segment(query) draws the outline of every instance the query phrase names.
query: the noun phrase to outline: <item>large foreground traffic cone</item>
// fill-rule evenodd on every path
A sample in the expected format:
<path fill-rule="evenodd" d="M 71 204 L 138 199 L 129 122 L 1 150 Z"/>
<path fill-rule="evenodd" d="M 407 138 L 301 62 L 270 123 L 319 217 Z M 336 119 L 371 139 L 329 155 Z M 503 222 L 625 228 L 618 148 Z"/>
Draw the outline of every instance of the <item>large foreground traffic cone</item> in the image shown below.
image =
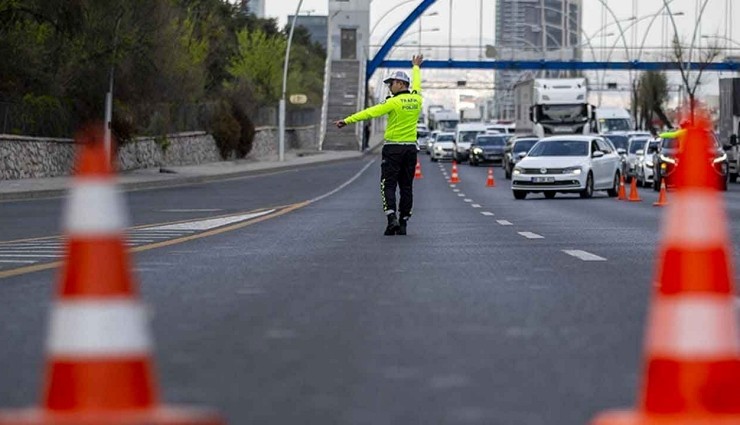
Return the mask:
<path fill-rule="evenodd" d="M 629 411 L 612 411 L 600 414 L 591 425 L 740 425 L 740 345 L 735 312 L 732 257 L 722 196 L 717 192 L 708 154 L 709 144 L 707 129 L 709 122 L 703 119 L 702 126 L 689 129 L 682 144 L 685 148 L 679 155 L 680 167 L 676 170 L 677 189 L 664 215 L 656 290 L 651 305 L 645 344 L 645 365 L 641 395 L 636 409 Z"/>
<path fill-rule="evenodd" d="M 415 170 L 415 174 L 414 178 L 417 179 L 422 179 L 423 177 L 421 170 L 421 164 L 419 160 L 417 159 L 416 167 Z"/>
<path fill-rule="evenodd" d="M 626 194 L 624 176 L 620 175 L 619 187 L 617 200 L 622 201 L 623 201 L 627 200 L 627 196 Z"/>
<path fill-rule="evenodd" d="M 666 186 L 665 179 L 661 179 L 661 187 L 658 200 L 654 203 L 653 202 L 653 206 L 660 207 L 668 205 L 667 196 L 667 190 Z"/>
<path fill-rule="evenodd" d="M 637 187 L 637 182 L 635 178 L 632 178 L 630 186 L 630 191 L 628 201 L 631 202 L 641 202 L 642 200 L 639 196 L 638 190 Z"/>
<path fill-rule="evenodd" d="M 495 187 L 495 182 L 493 174 L 493 168 L 489 168 L 488 170 L 488 174 L 487 178 L 486 187 Z"/>
<path fill-rule="evenodd" d="M 459 183 L 460 181 L 456 162 L 453 159 L 452 168 L 451 177 L 449 182 L 453 184 Z"/>
<path fill-rule="evenodd" d="M 0 425 L 218 425 L 224 422 L 214 413 L 190 409 L 164 407 L 159 404 L 151 354 L 153 343 L 148 329 L 146 308 L 140 301 L 136 284 L 131 274 L 125 239 L 126 216 L 123 196 L 117 191 L 110 163 L 98 132 L 89 131 L 83 134 L 78 156 L 77 173 L 65 207 L 64 227 L 67 238 L 66 255 L 56 299 L 52 309 L 47 345 L 46 379 L 41 406 L 37 409 L 0 411 Z"/>

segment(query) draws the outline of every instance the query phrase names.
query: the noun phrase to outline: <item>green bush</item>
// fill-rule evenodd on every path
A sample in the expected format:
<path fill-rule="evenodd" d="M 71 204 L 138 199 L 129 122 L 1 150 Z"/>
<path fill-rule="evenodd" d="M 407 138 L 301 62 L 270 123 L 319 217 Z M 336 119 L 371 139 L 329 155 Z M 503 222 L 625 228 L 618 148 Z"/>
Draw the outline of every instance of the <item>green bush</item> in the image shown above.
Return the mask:
<path fill-rule="evenodd" d="M 220 103 L 211 118 L 210 127 L 210 132 L 213 136 L 215 140 L 221 156 L 224 159 L 228 159 L 234 154 L 238 152 L 240 141 L 241 126 L 231 113 L 231 109 L 226 103 Z"/>

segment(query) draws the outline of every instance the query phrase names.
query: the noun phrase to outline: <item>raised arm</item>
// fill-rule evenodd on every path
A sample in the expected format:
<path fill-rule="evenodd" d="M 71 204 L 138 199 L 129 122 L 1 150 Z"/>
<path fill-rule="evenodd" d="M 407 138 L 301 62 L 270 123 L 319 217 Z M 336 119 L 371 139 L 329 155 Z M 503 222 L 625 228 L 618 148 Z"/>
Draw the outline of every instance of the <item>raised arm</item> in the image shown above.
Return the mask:
<path fill-rule="evenodd" d="M 416 55 L 412 57 L 412 65 L 413 63 L 412 72 L 412 84 L 411 88 L 412 92 L 415 92 L 420 95 L 422 90 L 421 85 L 421 76 L 420 67 L 423 61 L 423 55 Z"/>

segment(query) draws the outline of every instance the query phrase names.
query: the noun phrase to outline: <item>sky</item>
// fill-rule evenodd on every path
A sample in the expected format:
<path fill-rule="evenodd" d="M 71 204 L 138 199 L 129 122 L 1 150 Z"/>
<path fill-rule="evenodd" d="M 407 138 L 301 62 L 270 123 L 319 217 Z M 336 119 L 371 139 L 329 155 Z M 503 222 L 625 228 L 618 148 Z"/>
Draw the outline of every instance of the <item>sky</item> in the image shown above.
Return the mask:
<path fill-rule="evenodd" d="M 663 5 L 663 0 L 604 0 L 619 20 L 625 35 L 624 41 L 619 37 L 620 31 L 614 23 L 615 19 L 602 5 L 602 0 L 583 0 L 583 31 L 590 36 L 596 34 L 590 41 L 598 57 L 612 51 L 612 59 L 625 60 L 624 42 L 628 45 L 634 55 L 637 50 L 631 47 L 644 44 L 645 59 L 657 59 L 660 52 L 659 48 L 669 44 L 672 28 L 667 16 L 656 19 L 649 33 L 645 36 L 650 19 L 645 17 L 659 11 Z M 421 44 L 426 47 L 425 56 L 445 60 L 449 54 L 448 44 L 470 46 L 466 51 L 477 52 L 477 45 L 495 44 L 495 0 L 438 0 L 426 13 L 434 15 L 424 18 Z M 718 39 L 713 39 L 721 47 L 729 47 L 729 54 L 740 56 L 740 28 L 732 29 L 732 22 L 740 22 L 740 0 L 667 0 L 674 15 L 680 37 L 690 43 L 695 29 L 697 43 L 707 44 L 713 40 L 702 36 L 731 37 L 734 43 Z M 397 25 L 419 4 L 420 0 L 411 0 L 399 7 L 403 0 L 373 0 L 371 4 L 371 28 L 375 28 L 371 40 L 373 45 L 380 44 L 384 36 Z M 279 20 L 283 26 L 287 15 L 295 13 L 299 0 L 266 0 L 266 14 Z M 328 0 L 304 0 L 301 9 L 302 14 L 327 14 Z M 628 84 L 629 76 L 625 71 L 598 76 L 606 81 Z M 699 92 L 710 95 L 716 94 L 716 74 L 708 77 Z M 396 55 L 413 54 L 414 47 L 401 48 L 396 51 Z M 418 34 L 405 38 L 405 43 L 418 43 Z M 440 78 L 455 79 L 455 72 L 440 73 Z M 680 84 L 678 75 L 669 75 L 670 83 Z M 698 12 L 705 1 L 706 7 L 701 18 L 697 23 Z M 420 27 L 416 24 L 406 32 L 416 31 Z M 457 75 L 463 72 L 470 77 L 470 72 L 458 71 Z M 629 21 L 630 17 L 636 17 L 638 21 Z M 605 30 L 600 30 L 606 25 L 610 26 Z M 616 96 L 618 103 L 622 97 Z M 451 4 L 453 12 L 450 17 Z"/>

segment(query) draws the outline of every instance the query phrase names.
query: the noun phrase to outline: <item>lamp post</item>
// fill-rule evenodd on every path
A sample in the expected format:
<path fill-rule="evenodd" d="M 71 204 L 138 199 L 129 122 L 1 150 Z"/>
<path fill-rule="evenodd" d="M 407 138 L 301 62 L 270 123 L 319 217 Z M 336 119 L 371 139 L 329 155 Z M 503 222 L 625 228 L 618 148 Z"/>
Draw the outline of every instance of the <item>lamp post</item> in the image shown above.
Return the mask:
<path fill-rule="evenodd" d="M 417 0 L 404 0 L 399 3 L 395 6 L 387 11 L 378 19 L 373 27 L 370 32 L 368 39 L 369 39 L 377 28 L 381 21 L 392 12 L 404 5 L 405 5 L 413 2 Z M 390 29 L 386 34 L 382 39 L 384 40 L 390 32 Z M 396 29 L 395 25 L 391 30 Z"/>
<path fill-rule="evenodd" d="M 292 22 L 287 43 L 284 64 L 281 97 L 279 104 L 279 127 L 278 131 L 279 135 L 279 141 L 278 160 L 282 163 L 285 159 L 285 131 L 286 109 L 286 100 L 287 82 L 289 59 L 290 52 L 295 26 L 303 1 L 304 0 L 299 0 L 295 15 Z"/>

